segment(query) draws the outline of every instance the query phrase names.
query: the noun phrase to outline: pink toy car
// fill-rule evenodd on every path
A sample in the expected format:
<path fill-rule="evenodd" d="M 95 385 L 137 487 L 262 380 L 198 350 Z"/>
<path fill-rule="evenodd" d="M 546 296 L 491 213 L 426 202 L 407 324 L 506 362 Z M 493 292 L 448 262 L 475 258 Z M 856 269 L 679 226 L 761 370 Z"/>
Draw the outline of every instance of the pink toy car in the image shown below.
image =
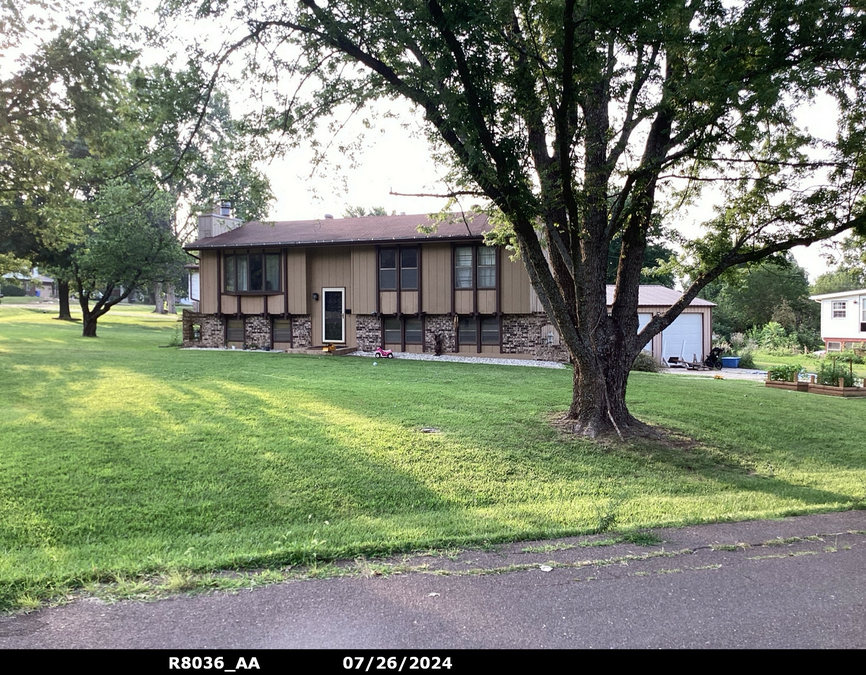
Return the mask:
<path fill-rule="evenodd" d="M 380 347 L 377 347 L 374 353 L 375 357 L 386 358 L 393 358 L 393 350 L 387 350 Z"/>

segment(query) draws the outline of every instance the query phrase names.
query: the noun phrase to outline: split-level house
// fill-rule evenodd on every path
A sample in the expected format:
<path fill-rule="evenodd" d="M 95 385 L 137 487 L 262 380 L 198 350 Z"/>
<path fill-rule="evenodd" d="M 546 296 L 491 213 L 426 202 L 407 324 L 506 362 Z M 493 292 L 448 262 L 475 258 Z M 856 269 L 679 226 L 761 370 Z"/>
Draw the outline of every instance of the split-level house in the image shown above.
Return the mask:
<path fill-rule="evenodd" d="M 184 345 L 206 347 L 248 347 L 298 351 L 332 344 L 371 351 L 380 346 L 398 351 L 434 352 L 439 341 L 443 353 L 567 360 L 556 331 L 546 317 L 522 263 L 502 247 L 484 245 L 483 234 L 491 227 L 485 214 L 456 214 L 437 225 L 425 215 L 402 215 L 242 224 L 228 215 L 214 213 L 199 217 L 199 239 L 185 247 L 197 255 L 200 275 L 199 311 L 184 313 Z M 709 351 L 712 303 L 697 301 L 684 313 L 697 315 L 677 322 L 664 333 L 675 340 L 659 336 L 646 347 L 659 359 L 670 355 L 701 356 Z M 641 308 L 641 325 L 678 298 L 679 293 L 656 285 L 640 288 L 650 304 Z"/>

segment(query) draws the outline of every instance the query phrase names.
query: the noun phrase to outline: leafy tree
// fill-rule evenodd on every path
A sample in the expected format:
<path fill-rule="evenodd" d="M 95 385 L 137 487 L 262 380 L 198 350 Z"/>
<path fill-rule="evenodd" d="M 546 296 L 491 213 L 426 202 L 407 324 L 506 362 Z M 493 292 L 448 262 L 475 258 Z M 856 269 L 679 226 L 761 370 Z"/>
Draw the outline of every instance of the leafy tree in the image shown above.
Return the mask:
<path fill-rule="evenodd" d="M 343 213 L 343 217 L 348 218 L 378 216 L 386 216 L 387 212 L 385 208 L 380 206 L 375 206 L 368 209 L 362 206 L 348 206 Z"/>
<path fill-rule="evenodd" d="M 714 312 L 714 331 L 728 339 L 732 333 L 741 333 L 755 327 L 762 327 L 772 321 L 778 322 L 787 333 L 798 332 L 813 333 L 819 329 L 820 307 L 809 299 L 810 292 L 807 272 L 791 259 L 784 259 L 779 263 L 765 263 L 749 269 L 742 269 L 706 287 L 702 295 L 718 305 Z"/>
<path fill-rule="evenodd" d="M 69 246 L 82 235 L 81 221 L 85 214 L 83 206 L 87 178 L 82 164 L 88 154 L 88 139 L 104 133 L 112 122 L 105 113 L 115 100 L 117 69 L 129 62 L 132 53 L 121 45 L 110 27 L 116 17 L 102 13 L 72 20 L 52 38 L 21 58 L 19 71 L 0 82 L 0 155 L 3 169 L 0 173 L 0 252 L 58 272 L 69 264 Z M 68 279 L 61 273 L 58 278 L 61 318 L 70 319 L 68 301 Z M 20 7 L 3 6 L 6 23 L 15 26 L 20 19 Z M 26 3 L 42 7 L 44 3 Z"/>
<path fill-rule="evenodd" d="M 75 286 L 83 316 L 83 337 L 96 337 L 97 320 L 143 285 L 157 281 L 170 282 L 181 276 L 187 258 L 171 228 L 171 218 L 174 205 L 170 194 L 145 187 L 139 189 L 127 180 L 117 180 L 104 185 L 95 200 L 94 209 L 97 216 L 89 226 L 84 241 L 74 249 L 68 273 Z"/>
<path fill-rule="evenodd" d="M 818 295 L 860 289 L 866 287 L 866 275 L 860 270 L 842 267 L 835 270 L 819 275 L 811 286 L 810 291 L 813 295 Z"/>
<path fill-rule="evenodd" d="M 372 98 L 403 97 L 420 109 L 440 156 L 448 160 L 454 193 L 485 196 L 507 228 L 500 236 L 515 241 L 536 291 L 574 363 L 574 390 L 568 415 L 577 431 L 591 435 L 641 429 L 624 404 L 629 367 L 643 346 L 677 317 L 701 289 L 727 271 L 842 232 L 864 221 L 863 204 L 851 206 L 864 178 L 862 159 L 866 21 L 862 6 L 838 0 L 748 0 L 729 4 L 715 0 L 643 2 L 412 0 L 301 0 L 294 4 L 237 0 L 202 4 L 193 0 L 166 0 L 167 8 L 225 21 L 233 42 L 213 58 L 218 65 L 250 46 L 248 75 L 272 92 L 260 128 L 296 136 L 312 129 L 317 118 L 343 104 L 358 108 Z M 693 279 L 680 300 L 638 332 L 638 287 L 654 213 L 695 198 L 701 186 L 711 180 L 725 181 L 725 205 L 697 239 L 683 242 L 685 269 Z M 794 105 L 824 93 L 838 103 L 840 124 L 836 139 L 826 147 L 797 122 Z M 613 306 L 608 314 L 605 289 L 609 244 L 617 234 L 621 240 Z"/>

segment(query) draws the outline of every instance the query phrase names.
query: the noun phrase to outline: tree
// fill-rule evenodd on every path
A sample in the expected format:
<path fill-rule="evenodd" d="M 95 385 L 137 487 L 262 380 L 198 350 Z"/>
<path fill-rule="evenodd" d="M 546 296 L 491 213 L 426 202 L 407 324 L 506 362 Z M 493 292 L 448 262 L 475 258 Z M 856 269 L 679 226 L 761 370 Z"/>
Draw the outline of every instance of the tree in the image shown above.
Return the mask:
<path fill-rule="evenodd" d="M 817 295 L 861 289 L 866 285 L 866 277 L 861 270 L 844 267 L 819 275 L 811 286 L 810 291 L 813 295 Z"/>
<path fill-rule="evenodd" d="M 387 216 L 387 212 L 385 208 L 381 206 L 375 206 L 368 209 L 362 206 L 348 206 L 343 213 L 343 218 L 351 218 L 377 216 Z"/>
<path fill-rule="evenodd" d="M 69 246 L 82 235 L 81 220 L 85 214 L 82 198 L 86 179 L 82 165 L 88 153 L 88 140 L 106 131 L 107 109 L 114 103 L 118 69 L 129 62 L 133 54 L 122 45 L 110 27 L 116 17 L 101 12 L 71 20 L 50 39 L 19 59 L 20 67 L 16 73 L 0 82 L 0 155 L 3 169 L 0 173 L 0 251 L 53 271 L 57 276 L 61 319 L 69 319 L 69 280 L 62 272 L 69 264 Z M 20 4 L 4 5 L 4 25 L 21 27 Z M 22 28 L 9 34 L 13 37 L 23 32 Z"/>
<path fill-rule="evenodd" d="M 77 292 L 83 316 L 83 337 L 96 337 L 97 321 L 115 305 L 128 297 L 134 290 L 153 282 L 172 282 L 181 276 L 186 258 L 171 228 L 171 217 L 174 206 L 171 196 L 164 192 L 151 190 L 149 186 L 138 188 L 126 180 L 117 180 L 104 186 L 95 201 L 94 210 L 96 217 L 89 226 L 85 239 L 73 250 L 69 273 Z"/>
<path fill-rule="evenodd" d="M 735 3 L 676 0 L 646 3 L 504 0 L 483 3 L 466 0 L 300 0 L 296 3 L 265 3 L 242 0 L 213 3 L 173 0 L 168 6 L 231 22 L 233 42 L 213 58 L 218 65 L 250 46 L 247 76 L 267 85 L 273 93 L 261 129 L 296 135 L 311 128 L 316 118 L 342 104 L 358 108 L 372 98 L 403 97 L 424 114 L 431 139 L 450 163 L 453 194 L 485 196 L 505 226 L 499 237 L 515 242 L 537 293 L 574 364 L 573 396 L 568 415 L 576 431 L 590 435 L 642 430 L 624 403 L 629 367 L 643 346 L 676 318 L 701 289 L 732 267 L 750 264 L 799 246 L 829 238 L 864 221 L 863 205 L 855 200 L 864 178 L 862 160 L 866 25 L 863 8 L 840 0 L 745 0 Z M 725 204 L 698 239 L 683 242 L 683 266 L 693 280 L 678 302 L 638 331 L 638 287 L 654 213 L 694 199 L 703 183 L 714 179 L 726 185 Z M 838 105 L 840 128 L 828 149 L 796 122 L 795 105 L 828 94 Z M 609 244 L 618 234 L 621 240 L 613 306 L 608 314 L 605 283 Z"/>
<path fill-rule="evenodd" d="M 810 290 L 806 271 L 794 262 L 791 257 L 779 263 L 769 262 L 747 269 L 738 270 L 723 280 L 718 280 L 704 288 L 701 296 L 718 304 L 714 314 L 714 332 L 728 338 L 733 333 L 746 331 L 754 327 L 761 327 L 773 320 L 778 323 L 788 332 L 805 332 L 808 336 L 819 329 L 820 307 L 809 299 Z"/>

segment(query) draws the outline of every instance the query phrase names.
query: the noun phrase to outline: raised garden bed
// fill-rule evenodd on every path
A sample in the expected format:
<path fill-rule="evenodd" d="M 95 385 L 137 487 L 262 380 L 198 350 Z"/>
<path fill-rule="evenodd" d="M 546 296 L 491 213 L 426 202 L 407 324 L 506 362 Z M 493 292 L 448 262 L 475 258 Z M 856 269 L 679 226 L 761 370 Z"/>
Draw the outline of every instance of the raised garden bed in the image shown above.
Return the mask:
<path fill-rule="evenodd" d="M 772 388 L 776 388 L 794 391 L 809 391 L 810 383 L 806 381 L 791 381 L 773 380 L 767 379 L 765 382 L 765 386 Z"/>
<path fill-rule="evenodd" d="M 866 397 L 866 387 L 851 387 L 827 385 L 820 385 L 814 382 L 800 381 L 790 381 L 772 380 L 768 379 L 764 382 L 766 387 L 825 395 L 848 397 Z"/>

